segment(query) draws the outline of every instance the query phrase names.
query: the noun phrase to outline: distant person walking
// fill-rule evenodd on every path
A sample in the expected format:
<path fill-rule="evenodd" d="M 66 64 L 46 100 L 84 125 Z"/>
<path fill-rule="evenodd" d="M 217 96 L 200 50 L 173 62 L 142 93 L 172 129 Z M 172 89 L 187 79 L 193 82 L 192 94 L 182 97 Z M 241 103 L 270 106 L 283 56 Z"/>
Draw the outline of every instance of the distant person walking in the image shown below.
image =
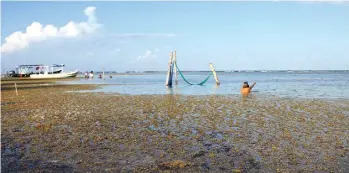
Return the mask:
<path fill-rule="evenodd" d="M 89 75 L 87 71 L 85 73 L 85 79 L 88 79 L 89 77 Z"/>
<path fill-rule="evenodd" d="M 94 73 L 93 75 L 93 71 L 91 71 L 89 75 L 89 78 L 92 79 L 93 79 Z"/>

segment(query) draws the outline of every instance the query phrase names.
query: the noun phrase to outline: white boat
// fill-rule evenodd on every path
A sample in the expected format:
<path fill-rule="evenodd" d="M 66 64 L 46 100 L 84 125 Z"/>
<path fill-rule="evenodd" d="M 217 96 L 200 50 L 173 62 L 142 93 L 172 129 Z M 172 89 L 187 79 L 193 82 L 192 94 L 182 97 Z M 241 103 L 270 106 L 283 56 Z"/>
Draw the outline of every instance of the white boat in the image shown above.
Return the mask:
<path fill-rule="evenodd" d="M 30 78 L 37 79 L 50 79 L 67 78 L 76 77 L 78 73 L 78 70 L 77 70 L 70 72 L 63 72 L 63 67 L 66 65 L 48 65 L 46 66 L 41 66 L 40 68 L 40 72 L 37 74 L 32 74 L 31 73 Z M 60 67 L 61 69 L 60 73 L 54 73 L 54 67 Z M 44 73 L 41 73 L 42 72 Z"/>

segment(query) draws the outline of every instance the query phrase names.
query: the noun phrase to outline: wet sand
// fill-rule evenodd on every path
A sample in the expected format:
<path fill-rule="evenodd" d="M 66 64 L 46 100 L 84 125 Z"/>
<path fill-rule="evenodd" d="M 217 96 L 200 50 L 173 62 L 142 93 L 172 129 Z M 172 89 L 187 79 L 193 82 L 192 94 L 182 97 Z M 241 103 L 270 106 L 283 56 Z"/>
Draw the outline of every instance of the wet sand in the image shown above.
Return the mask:
<path fill-rule="evenodd" d="M 2 157 L 1 168 L 3 172 L 31 172 L 35 171 L 66 172 L 207 172 L 347 172 L 349 168 L 349 100 L 289 99 L 270 97 L 255 97 L 243 98 L 231 95 L 223 96 L 133 95 L 94 93 L 73 93 L 68 91 L 94 89 L 99 86 L 85 85 L 64 86 L 60 84 L 52 87 L 19 88 L 19 96 L 14 95 L 14 89 L 6 89 L 1 92 L 1 111 L 2 124 L 1 145 Z"/>

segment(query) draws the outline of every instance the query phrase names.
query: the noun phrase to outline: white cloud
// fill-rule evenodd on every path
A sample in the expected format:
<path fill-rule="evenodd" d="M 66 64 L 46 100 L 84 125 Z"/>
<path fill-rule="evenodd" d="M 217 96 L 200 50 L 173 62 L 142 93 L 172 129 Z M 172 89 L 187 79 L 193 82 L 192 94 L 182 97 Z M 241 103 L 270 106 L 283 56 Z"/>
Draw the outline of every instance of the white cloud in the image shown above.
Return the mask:
<path fill-rule="evenodd" d="M 157 48 L 155 48 L 154 51 L 150 50 L 146 50 L 144 54 L 139 56 L 135 59 L 128 62 L 129 63 L 133 63 L 131 64 L 136 63 L 150 61 L 155 60 L 158 56 L 158 54 L 160 50 Z"/>
<path fill-rule="evenodd" d="M 93 56 L 94 54 L 95 53 L 90 51 L 86 53 L 86 56 Z"/>
<path fill-rule="evenodd" d="M 96 7 L 88 7 L 84 10 L 84 14 L 88 17 L 88 21 L 84 22 L 76 23 L 72 21 L 68 22 L 65 26 L 59 28 L 52 25 L 48 25 L 44 26 L 38 22 L 34 22 L 26 28 L 26 32 L 17 31 L 5 38 L 5 43 L 1 47 L 1 53 L 11 53 L 16 51 L 27 47 L 34 42 L 38 42 L 46 40 L 50 38 L 59 37 L 70 38 L 92 33 L 102 25 L 97 23 L 97 19 L 95 15 Z"/>
<path fill-rule="evenodd" d="M 151 56 L 152 52 L 153 51 L 147 50 L 146 50 L 145 54 L 141 56 L 140 56 L 136 59 L 137 61 L 140 60 L 145 59 Z"/>
<path fill-rule="evenodd" d="M 110 53 L 108 54 L 113 56 L 117 54 L 122 50 L 118 48 L 114 49 L 109 52 Z"/>
<path fill-rule="evenodd" d="M 149 33 L 125 33 L 123 34 L 113 34 L 113 36 L 120 38 L 138 38 L 153 37 L 173 37 L 177 35 L 173 34 L 165 34 Z"/>

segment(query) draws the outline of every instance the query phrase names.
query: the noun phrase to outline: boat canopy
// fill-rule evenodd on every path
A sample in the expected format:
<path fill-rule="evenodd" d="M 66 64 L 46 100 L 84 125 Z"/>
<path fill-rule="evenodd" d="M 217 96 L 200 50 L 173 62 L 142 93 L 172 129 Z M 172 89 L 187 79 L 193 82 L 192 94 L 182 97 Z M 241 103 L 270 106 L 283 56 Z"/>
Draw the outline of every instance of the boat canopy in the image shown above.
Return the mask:
<path fill-rule="evenodd" d="M 62 64 L 54 64 L 50 66 L 57 67 L 64 67 L 66 65 Z"/>
<path fill-rule="evenodd" d="M 37 65 L 18 65 L 17 67 L 21 68 L 25 68 L 28 67 L 26 68 L 31 68 L 39 66 L 43 66 L 43 64 L 39 64 Z"/>
<path fill-rule="evenodd" d="M 63 64 L 59 64 L 47 65 L 41 64 L 38 64 L 34 65 L 20 65 L 16 67 L 26 67 L 30 68 L 39 66 L 43 66 L 56 67 L 65 67 L 65 65 Z"/>

